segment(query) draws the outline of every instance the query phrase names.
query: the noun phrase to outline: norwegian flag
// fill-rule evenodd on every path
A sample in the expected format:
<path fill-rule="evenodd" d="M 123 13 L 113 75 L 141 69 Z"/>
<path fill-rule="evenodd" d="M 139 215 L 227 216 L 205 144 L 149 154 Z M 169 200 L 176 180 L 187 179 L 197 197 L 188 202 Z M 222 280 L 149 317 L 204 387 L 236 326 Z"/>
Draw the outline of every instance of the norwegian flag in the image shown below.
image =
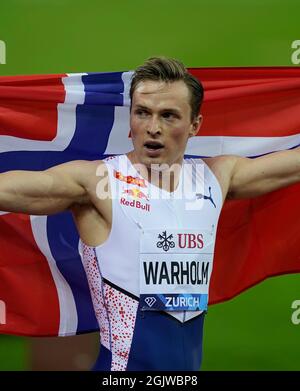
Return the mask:
<path fill-rule="evenodd" d="M 4 77 L 0 78 L 0 172 L 19 169 L 26 170 L 42 170 L 67 161 L 79 159 L 94 160 L 110 155 L 125 153 L 132 149 L 129 131 L 129 92 L 131 72 Z M 87 282 L 78 248 L 78 236 L 71 214 L 67 212 L 49 216 L 32 216 L 0 212 L 0 298 L 6 305 L 6 324 L 0 324 L 0 332 L 22 335 L 72 335 L 98 329 Z M 199 134 L 189 141 L 186 154 L 196 156 L 213 156 L 221 154 L 235 154 L 243 156 L 255 157 L 275 151 L 294 148 L 300 145 L 300 68 L 192 68 L 191 72 L 203 82 L 205 95 L 202 111 L 204 122 Z M 300 232 L 299 228 L 300 206 L 299 202 L 300 184 L 253 199 L 226 202 L 219 222 L 214 268 L 210 292 L 210 303 L 227 300 L 269 276 L 300 271 Z"/>

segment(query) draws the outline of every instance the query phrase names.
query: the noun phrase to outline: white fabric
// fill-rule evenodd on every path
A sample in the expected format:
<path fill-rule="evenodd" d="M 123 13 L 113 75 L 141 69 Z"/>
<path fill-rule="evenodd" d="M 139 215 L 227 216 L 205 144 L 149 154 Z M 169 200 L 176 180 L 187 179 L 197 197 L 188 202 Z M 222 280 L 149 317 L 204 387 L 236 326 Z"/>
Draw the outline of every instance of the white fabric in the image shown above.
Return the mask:
<path fill-rule="evenodd" d="M 141 233 L 143 229 L 157 229 L 162 231 L 170 229 L 181 229 L 186 228 L 200 231 L 204 230 L 212 232 L 212 252 L 214 248 L 218 220 L 222 205 L 222 191 L 216 178 L 205 163 L 199 159 L 188 159 L 184 161 L 178 186 L 174 193 L 169 193 L 154 186 L 145 180 L 145 187 L 141 186 L 141 177 L 130 162 L 126 155 L 106 159 L 112 192 L 113 203 L 112 208 L 113 220 L 110 234 L 106 242 L 95 248 L 97 258 L 103 278 L 139 298 L 140 282 L 139 256 Z M 185 321 L 199 314 L 199 311 L 189 311 L 189 313 L 179 312 L 169 313 L 181 321 Z M 197 183 L 196 194 L 190 188 L 193 183 Z M 128 180 L 129 176 L 140 179 L 136 181 Z M 201 166 L 203 170 L 196 170 L 197 163 Z M 116 172 L 122 175 L 117 178 Z M 213 200 L 208 199 L 210 193 Z M 192 172 L 196 175 L 193 179 Z M 203 187 L 203 193 L 199 192 Z M 156 195 L 156 199 L 150 196 Z M 189 169 L 194 166 L 194 170 Z"/>

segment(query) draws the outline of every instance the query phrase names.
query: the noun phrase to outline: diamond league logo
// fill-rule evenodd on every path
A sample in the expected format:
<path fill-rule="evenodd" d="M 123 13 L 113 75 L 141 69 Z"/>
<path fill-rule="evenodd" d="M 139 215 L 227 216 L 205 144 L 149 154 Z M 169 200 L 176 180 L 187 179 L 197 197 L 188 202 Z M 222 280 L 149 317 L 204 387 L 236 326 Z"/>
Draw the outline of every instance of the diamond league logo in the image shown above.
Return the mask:
<path fill-rule="evenodd" d="M 149 297 L 145 298 L 145 300 L 146 304 L 150 307 L 152 307 L 155 302 L 156 302 L 156 298 L 154 297 Z"/>
<path fill-rule="evenodd" d="M 167 252 L 170 248 L 174 248 L 175 247 L 175 243 L 170 239 L 173 239 L 173 235 L 172 234 L 168 236 L 165 230 L 163 233 L 158 235 L 158 237 L 159 241 L 156 244 L 157 247 L 162 249 Z"/>

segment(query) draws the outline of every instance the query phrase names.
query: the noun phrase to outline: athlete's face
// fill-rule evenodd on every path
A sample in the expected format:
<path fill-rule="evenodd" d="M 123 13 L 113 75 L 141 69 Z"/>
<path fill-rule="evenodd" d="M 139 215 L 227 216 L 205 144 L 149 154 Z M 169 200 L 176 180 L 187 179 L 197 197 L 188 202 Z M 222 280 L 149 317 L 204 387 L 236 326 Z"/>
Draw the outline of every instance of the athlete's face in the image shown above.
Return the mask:
<path fill-rule="evenodd" d="M 134 148 L 133 155 L 134 161 L 139 163 L 144 164 L 148 167 L 152 164 L 167 164 L 170 166 L 175 163 L 181 163 L 183 158 L 188 138 L 197 134 L 201 123 L 201 115 L 191 121 L 190 95 L 188 88 L 183 81 L 177 81 L 169 83 L 146 80 L 139 83 L 136 88 L 133 94 L 130 121 L 131 132 Z"/>

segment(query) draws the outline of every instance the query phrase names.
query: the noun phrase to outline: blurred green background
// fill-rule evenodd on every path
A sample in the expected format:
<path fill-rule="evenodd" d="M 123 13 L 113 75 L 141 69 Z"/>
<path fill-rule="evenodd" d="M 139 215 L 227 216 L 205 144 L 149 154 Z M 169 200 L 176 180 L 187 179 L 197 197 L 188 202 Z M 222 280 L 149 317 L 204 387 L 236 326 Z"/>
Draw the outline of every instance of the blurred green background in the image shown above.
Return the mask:
<path fill-rule="evenodd" d="M 117 71 L 133 69 L 149 56 L 164 55 L 179 58 L 189 67 L 218 66 L 291 66 L 292 42 L 300 38 L 299 22 L 300 18 L 300 0 L 274 0 L 150 0 L 110 0 L 0 0 L 0 39 L 6 43 L 6 64 L 0 65 L 0 75 L 82 72 Z M 291 305 L 293 301 L 300 298 L 300 276 L 290 275 L 270 279 L 251 289 L 231 301 L 211 307 L 206 320 L 203 369 L 208 370 L 300 370 L 300 325 L 293 325 L 291 321 L 292 310 Z M 25 370 L 31 368 L 31 340 L 25 338 L 0 336 L 0 370 Z"/>

